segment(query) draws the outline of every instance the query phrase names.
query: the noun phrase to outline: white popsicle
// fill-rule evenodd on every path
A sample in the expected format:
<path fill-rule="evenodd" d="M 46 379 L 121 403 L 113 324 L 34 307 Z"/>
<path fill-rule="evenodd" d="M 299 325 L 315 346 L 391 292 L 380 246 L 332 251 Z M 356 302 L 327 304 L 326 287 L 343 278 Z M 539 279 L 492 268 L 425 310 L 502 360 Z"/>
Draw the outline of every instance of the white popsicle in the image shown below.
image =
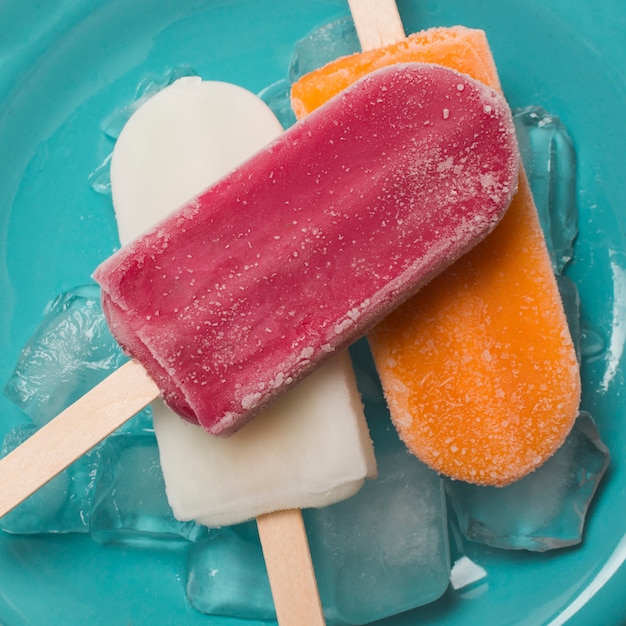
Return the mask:
<path fill-rule="evenodd" d="M 154 421 L 169 501 L 176 516 L 183 521 L 193 519 L 209 526 L 233 524 L 277 510 L 325 506 L 353 495 L 376 470 L 372 447 L 348 354 L 343 352 L 272 405 L 265 413 L 229 439 L 214 438 L 201 428 L 183 421 L 160 401 L 153 404 Z M 117 140 L 111 164 L 112 193 L 122 244 L 126 243 L 195 194 L 210 185 L 282 132 L 281 126 L 269 108 L 250 92 L 231 84 L 184 77 L 152 98 L 133 115 Z"/>

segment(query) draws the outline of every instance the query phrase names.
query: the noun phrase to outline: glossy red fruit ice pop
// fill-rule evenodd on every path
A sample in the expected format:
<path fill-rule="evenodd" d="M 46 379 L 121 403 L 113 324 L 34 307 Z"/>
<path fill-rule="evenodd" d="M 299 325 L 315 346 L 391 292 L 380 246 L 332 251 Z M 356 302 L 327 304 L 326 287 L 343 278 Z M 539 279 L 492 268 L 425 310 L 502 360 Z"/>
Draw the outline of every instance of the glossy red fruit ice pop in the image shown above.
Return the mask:
<path fill-rule="evenodd" d="M 148 370 L 173 410 L 216 435 L 231 435 L 265 405 L 338 350 L 348 345 L 491 231 L 510 203 L 517 182 L 518 154 L 509 107 L 500 94 L 463 74 L 435 65 L 409 64 L 389 67 L 367 76 L 274 141 L 270 146 L 102 264 L 94 274 L 103 291 L 103 304 L 111 329 L 119 343 Z"/>

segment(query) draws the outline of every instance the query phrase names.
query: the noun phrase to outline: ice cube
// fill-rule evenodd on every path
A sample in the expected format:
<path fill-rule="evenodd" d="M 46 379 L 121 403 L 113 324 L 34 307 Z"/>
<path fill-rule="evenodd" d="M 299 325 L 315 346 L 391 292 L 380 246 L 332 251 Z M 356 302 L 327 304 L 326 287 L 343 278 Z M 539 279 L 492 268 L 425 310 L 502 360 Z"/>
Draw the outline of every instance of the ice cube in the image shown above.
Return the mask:
<path fill-rule="evenodd" d="M 503 488 L 476 486 L 457 481 L 446 480 L 446 488 L 461 531 L 467 539 L 499 548 L 544 551 L 581 543 L 587 510 L 598 485 L 608 466 L 610 453 L 600 439 L 595 423 L 588 413 L 581 412 L 570 435 L 555 455 L 533 473 L 514 483 Z"/>
<path fill-rule="evenodd" d="M 557 275 L 557 282 L 567 319 L 568 325 L 574 344 L 577 357 L 580 363 L 581 355 L 581 333 L 580 306 L 580 299 L 577 287 L 567 276 L 561 275 Z"/>
<path fill-rule="evenodd" d="M 361 50 L 353 20 L 349 17 L 343 17 L 323 25 L 313 30 L 295 44 L 289 67 L 289 78 L 291 82 L 295 82 L 304 75 L 339 57 L 351 54 Z"/>
<path fill-rule="evenodd" d="M 303 75 L 337 58 L 360 50 L 360 46 L 353 21 L 350 17 L 345 17 L 323 25 L 315 29 L 296 43 L 290 60 L 288 74 L 289 78 L 279 80 L 260 91 L 258 95 L 271 109 L 285 129 L 293 125 L 296 120 L 290 101 L 290 94 L 291 84 L 297 80 Z M 106 176 L 102 176 L 102 172 L 98 171 L 94 173 L 94 184 L 107 184 Z M 102 165 L 106 175 L 106 164 Z"/>
<path fill-rule="evenodd" d="M 514 118 L 521 154 L 540 218 L 541 225 L 547 241 L 555 274 L 560 274 L 573 255 L 573 243 L 578 231 L 578 214 L 576 200 L 576 156 L 573 143 L 566 128 L 558 117 L 537 106 L 530 106 L 514 111 Z"/>
<path fill-rule="evenodd" d="M 35 424 L 42 426 L 118 368 L 127 358 L 110 333 L 101 308 L 99 288 L 94 285 L 85 285 L 62 294 L 50 303 L 40 324 L 21 352 L 15 368 L 5 387 L 5 395 L 32 419 Z M 151 429 L 150 410 L 141 413 L 123 427 L 127 431 Z"/>
<path fill-rule="evenodd" d="M 186 590 L 188 600 L 195 609 L 206 614 L 247 619 L 276 620 L 275 610 L 255 521 L 240 525 L 209 531 L 207 538 L 193 544 L 190 549 L 188 576 Z"/>
<path fill-rule="evenodd" d="M 91 533 L 94 539 L 102 543 L 127 543 L 139 546 L 155 547 L 155 540 L 168 541 L 196 540 L 201 534 L 203 528 L 192 522 L 181 522 L 175 519 L 167 500 L 156 439 L 153 433 L 134 434 L 121 433 L 110 436 L 103 445 L 96 480 L 93 510 L 91 516 Z"/>
<path fill-rule="evenodd" d="M 288 79 L 282 79 L 263 89 L 258 95 L 269 106 L 281 123 L 284 128 L 290 127 L 296 121 L 290 101 L 290 94 L 291 84 L 307 73 L 322 66 L 338 57 L 350 54 L 361 50 L 354 24 L 350 17 L 344 17 L 316 28 L 304 37 L 296 42 L 289 65 L 288 74 Z"/>

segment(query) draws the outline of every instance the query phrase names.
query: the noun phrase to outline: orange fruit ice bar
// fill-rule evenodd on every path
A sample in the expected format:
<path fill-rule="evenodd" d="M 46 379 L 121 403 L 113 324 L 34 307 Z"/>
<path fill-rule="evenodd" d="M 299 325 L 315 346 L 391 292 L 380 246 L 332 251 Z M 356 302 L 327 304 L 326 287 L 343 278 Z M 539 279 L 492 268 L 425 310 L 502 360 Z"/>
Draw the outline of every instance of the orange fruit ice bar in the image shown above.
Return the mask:
<path fill-rule="evenodd" d="M 547 249 L 527 180 L 522 170 L 517 193 L 505 217 L 490 236 L 378 325 L 368 337 L 395 428 L 411 452 L 440 473 L 472 483 L 503 486 L 524 476 L 546 461 L 564 441 L 578 414 L 581 388 L 579 367 Z M 306 76 L 293 86 L 292 99 L 297 116 L 305 115 L 364 74 L 386 64 L 402 62 L 432 62 L 452 67 L 499 89 L 499 82 L 485 34 L 479 30 L 458 27 L 433 29 L 417 33 L 392 46 L 339 59 Z"/>
<path fill-rule="evenodd" d="M 378 69 L 396 63 L 418 62 L 439 64 L 469 75 L 478 80 L 495 88 L 500 88 L 496 67 L 484 31 L 458 26 L 453 28 L 435 28 L 415 33 L 396 43 L 378 49 L 366 51 L 340 58 L 316 70 L 305 75 L 292 85 L 291 102 L 295 115 L 299 119 L 310 113 L 360 78 Z"/>

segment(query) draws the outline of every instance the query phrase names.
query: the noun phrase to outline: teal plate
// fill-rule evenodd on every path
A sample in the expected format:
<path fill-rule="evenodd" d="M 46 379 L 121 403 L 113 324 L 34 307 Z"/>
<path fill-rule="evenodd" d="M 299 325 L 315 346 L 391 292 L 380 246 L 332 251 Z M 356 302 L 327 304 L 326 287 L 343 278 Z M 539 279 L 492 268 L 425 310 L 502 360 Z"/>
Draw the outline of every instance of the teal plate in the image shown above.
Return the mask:
<path fill-rule="evenodd" d="M 285 77 L 293 43 L 316 26 L 349 13 L 344 0 L 185 0 L 179 1 L 71 0 L 43 3 L 32 0 L 2 0 L 0 10 L 0 380 L 6 380 L 22 346 L 39 321 L 44 306 L 59 293 L 87 281 L 93 268 L 116 247 L 116 231 L 109 199 L 92 191 L 87 178 L 112 148 L 99 127 L 102 119 L 132 98 L 136 84 L 148 74 L 161 75 L 165 69 L 188 64 L 205 78 L 235 82 L 255 92 Z M 415 0 L 398 2 L 406 30 L 459 23 L 487 30 L 507 96 L 514 107 L 538 104 L 560 117 L 573 135 L 579 160 L 578 185 L 580 232 L 570 273 L 580 289 L 584 322 L 598 332 L 605 344 L 604 352 L 583 362 L 584 407 L 596 417 L 602 436 L 612 451 L 612 465 L 592 506 L 582 546 L 543 555 L 505 552 L 477 547 L 472 556 L 489 574 L 479 593 L 459 597 L 448 594 L 434 604 L 388 620 L 384 624 L 601 624 L 608 626 L 626 623 L 626 448 L 624 352 L 626 333 L 626 187 L 623 183 L 626 91 L 626 6 L 619 0 L 509 0 Z M 23 538 L 0 535 L 0 622 L 1 626 L 42 625 L 232 625 L 249 623 L 200 615 L 187 605 L 184 596 L 185 560 L 178 550 L 152 552 L 100 545 L 83 536 Z M 8 401 L 0 397 L 0 435 L 23 418 Z"/>

